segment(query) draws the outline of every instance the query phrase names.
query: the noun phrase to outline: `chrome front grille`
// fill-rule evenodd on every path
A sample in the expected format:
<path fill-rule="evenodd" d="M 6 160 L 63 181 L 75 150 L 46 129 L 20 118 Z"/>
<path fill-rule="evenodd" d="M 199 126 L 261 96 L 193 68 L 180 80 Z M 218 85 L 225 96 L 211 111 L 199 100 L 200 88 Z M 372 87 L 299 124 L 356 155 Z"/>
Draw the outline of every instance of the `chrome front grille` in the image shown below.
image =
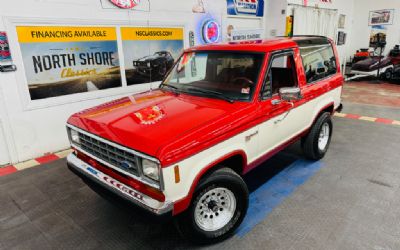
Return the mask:
<path fill-rule="evenodd" d="M 83 133 L 79 132 L 79 138 L 80 142 L 78 146 L 83 150 L 97 158 L 98 158 L 123 171 L 134 175 L 139 177 L 139 169 L 138 164 L 139 160 L 137 156 L 120 148 L 118 148 L 109 144 L 104 140 L 101 141 L 95 138 Z"/>

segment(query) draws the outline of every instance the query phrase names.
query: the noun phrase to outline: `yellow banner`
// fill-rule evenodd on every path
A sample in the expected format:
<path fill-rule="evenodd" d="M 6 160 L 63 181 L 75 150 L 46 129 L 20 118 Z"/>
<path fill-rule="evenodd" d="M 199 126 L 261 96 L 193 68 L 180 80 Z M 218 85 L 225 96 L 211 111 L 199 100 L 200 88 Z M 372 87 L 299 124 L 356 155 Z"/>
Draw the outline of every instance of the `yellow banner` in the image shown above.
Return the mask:
<path fill-rule="evenodd" d="M 183 40 L 183 29 L 181 28 L 158 28 L 154 27 L 150 28 L 146 27 L 122 27 L 121 30 L 122 40 Z"/>
<path fill-rule="evenodd" d="M 17 29 L 18 39 L 20 43 L 50 42 L 71 42 L 94 41 L 111 41 L 117 39 L 116 34 L 116 29 L 112 27 L 76 27 L 58 26 L 60 27 L 52 26 L 19 26 L 15 28 Z"/>

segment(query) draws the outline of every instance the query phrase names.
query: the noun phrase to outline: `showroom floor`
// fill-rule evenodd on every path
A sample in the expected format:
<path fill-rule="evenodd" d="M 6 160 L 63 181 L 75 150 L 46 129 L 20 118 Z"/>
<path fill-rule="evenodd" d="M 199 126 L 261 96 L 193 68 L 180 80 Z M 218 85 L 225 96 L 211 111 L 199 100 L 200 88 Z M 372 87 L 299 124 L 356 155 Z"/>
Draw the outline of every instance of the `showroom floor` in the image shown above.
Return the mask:
<path fill-rule="evenodd" d="M 334 134 L 329 153 L 321 162 L 310 162 L 303 159 L 297 144 L 268 161 L 247 176 L 246 180 L 252 192 L 249 213 L 243 224 L 232 239 L 211 247 L 217 249 L 400 249 L 400 142 L 400 124 L 384 122 L 390 119 L 400 120 L 400 108 L 399 101 L 400 85 L 378 85 L 357 82 L 347 84 L 344 96 L 344 113 L 353 115 L 334 118 Z M 124 206 L 115 206 L 95 193 L 65 168 L 65 160 L 61 159 L 41 166 L 0 177 L 0 249 L 155 249 L 185 249 L 194 247 L 181 238 L 171 222 L 159 223 Z M 381 95 L 371 100 L 372 105 L 364 104 L 369 95 Z M 393 99 L 394 101 L 382 101 L 382 99 Z M 365 99 L 358 96 L 365 95 Z"/>

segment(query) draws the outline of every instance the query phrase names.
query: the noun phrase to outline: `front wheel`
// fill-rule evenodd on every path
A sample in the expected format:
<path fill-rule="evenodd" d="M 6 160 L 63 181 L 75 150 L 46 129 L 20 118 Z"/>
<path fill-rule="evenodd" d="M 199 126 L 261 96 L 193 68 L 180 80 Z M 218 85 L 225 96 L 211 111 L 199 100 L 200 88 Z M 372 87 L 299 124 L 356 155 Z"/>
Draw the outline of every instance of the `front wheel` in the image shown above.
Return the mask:
<path fill-rule="evenodd" d="M 332 126 L 331 113 L 326 112 L 319 116 L 317 120 L 312 127 L 309 133 L 302 141 L 303 151 L 307 158 L 314 160 L 318 160 L 322 159 L 325 155 L 329 147 L 332 135 Z"/>
<path fill-rule="evenodd" d="M 198 243 L 204 244 L 213 243 L 224 240 L 233 234 L 235 230 L 242 222 L 247 211 L 248 205 L 248 189 L 242 178 L 232 170 L 228 168 L 223 168 L 214 172 L 201 182 L 195 192 L 192 203 L 188 210 L 177 219 L 178 228 L 183 235 Z"/>

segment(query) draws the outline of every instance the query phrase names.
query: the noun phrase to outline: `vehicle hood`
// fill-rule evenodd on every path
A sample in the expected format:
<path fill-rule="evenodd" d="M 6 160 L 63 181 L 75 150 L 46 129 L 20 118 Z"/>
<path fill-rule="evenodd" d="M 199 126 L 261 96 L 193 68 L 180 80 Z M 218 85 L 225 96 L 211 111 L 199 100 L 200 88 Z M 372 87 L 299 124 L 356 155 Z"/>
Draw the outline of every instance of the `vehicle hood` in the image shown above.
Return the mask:
<path fill-rule="evenodd" d="M 162 147 L 170 146 L 179 140 L 181 144 L 192 145 L 195 138 L 198 144 L 198 138 L 205 135 L 204 129 L 211 124 L 220 129 L 227 124 L 221 124 L 225 119 L 242 108 L 244 104 L 239 102 L 231 103 L 221 100 L 187 95 L 183 94 L 178 95 L 165 91 L 157 90 L 130 96 L 120 99 L 77 113 L 70 117 L 68 123 L 75 126 L 106 139 L 149 155 L 151 156 L 158 157 L 158 153 Z"/>
<path fill-rule="evenodd" d="M 139 59 L 136 61 L 150 61 L 155 60 L 161 57 L 157 55 L 149 55 L 151 56 L 147 56 Z"/>

